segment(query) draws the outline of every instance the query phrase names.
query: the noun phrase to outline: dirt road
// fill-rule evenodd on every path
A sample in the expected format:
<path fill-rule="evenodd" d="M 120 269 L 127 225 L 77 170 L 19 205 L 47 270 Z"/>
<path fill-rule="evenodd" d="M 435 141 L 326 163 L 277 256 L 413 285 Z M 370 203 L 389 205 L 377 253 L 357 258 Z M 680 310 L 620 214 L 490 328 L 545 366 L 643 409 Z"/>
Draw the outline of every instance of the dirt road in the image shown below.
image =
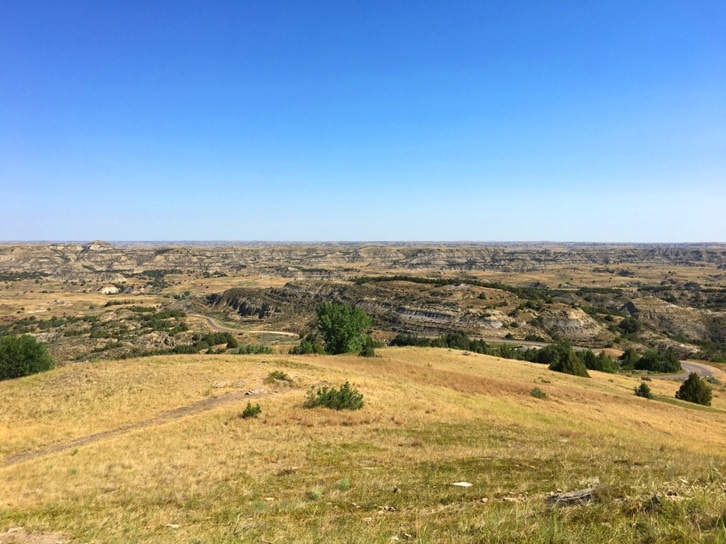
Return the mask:
<path fill-rule="evenodd" d="M 205 321 L 214 331 L 219 332 L 241 333 L 264 334 L 287 336 L 296 338 L 300 336 L 296 333 L 284 331 L 252 330 L 254 329 L 247 330 L 236 328 L 228 327 L 220 324 L 214 319 L 208 316 L 197 314 L 189 314 L 189 317 L 199 318 Z"/>

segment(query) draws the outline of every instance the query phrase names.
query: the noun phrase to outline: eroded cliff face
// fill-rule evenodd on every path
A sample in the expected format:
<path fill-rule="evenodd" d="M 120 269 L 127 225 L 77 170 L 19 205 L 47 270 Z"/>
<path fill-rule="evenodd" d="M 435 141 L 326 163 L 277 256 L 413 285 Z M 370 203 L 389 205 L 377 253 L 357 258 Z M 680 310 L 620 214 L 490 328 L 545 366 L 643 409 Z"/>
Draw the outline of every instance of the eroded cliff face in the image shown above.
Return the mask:
<path fill-rule="evenodd" d="M 347 273 L 388 270 L 413 270 L 468 271 L 493 270 L 512 272 L 536 271 L 552 265 L 591 265 L 618 266 L 630 264 L 691 265 L 707 263 L 717 266 L 726 266 L 726 246 L 698 247 L 684 245 L 634 246 L 535 245 L 517 244 L 496 246 L 476 245 L 383 245 L 339 244 L 275 246 L 120 246 L 98 241 L 85 244 L 50 244 L 0 245 L 0 270 L 7 272 L 38 272 L 61 278 L 85 278 L 105 273 L 111 279 L 121 274 L 136 274 L 150 270 L 171 269 L 189 273 L 232 273 L 247 269 L 274 273 L 294 279 L 343 277 Z"/>
<path fill-rule="evenodd" d="M 458 330 L 479 338 L 565 338 L 582 345 L 604 346 L 623 335 L 615 328 L 623 315 L 634 315 L 644 326 L 640 335 L 655 342 L 726 341 L 726 245 L 656 245 L 650 246 L 551 244 L 443 244 L 193 245 L 129 245 L 94 242 L 85 244 L 50 244 L 0 245 L 0 279 L 38 285 L 32 289 L 46 289 L 44 276 L 60 290 L 74 288 L 76 293 L 96 293 L 110 284 L 121 291 L 118 296 L 154 295 L 161 305 L 176 304 L 182 309 L 226 313 L 243 322 L 273 325 L 277 328 L 300 333 L 309 327 L 317 305 L 326 300 L 357 304 L 372 316 L 379 331 L 435 335 Z M 381 275 L 453 280 L 447 285 L 401 281 L 354 283 L 353 278 Z M 492 277 L 524 288 L 541 287 L 545 298 L 529 300 L 526 293 L 485 286 Z M 17 307 L 2 318 L 16 319 Z M 258 287 L 227 289 L 244 283 Z M 287 282 L 283 287 L 262 288 Z"/>
<path fill-rule="evenodd" d="M 579 308 L 563 307 L 557 307 L 541 311 L 540 317 L 543 329 L 578 344 L 593 344 L 606 343 L 613 339 L 613 335 L 603 326 Z"/>
<path fill-rule="evenodd" d="M 502 338 L 516 329 L 519 336 L 530 334 L 548 339 L 552 333 L 579 343 L 605 344 L 613 339 L 613 334 L 581 310 L 559 303 L 549 303 L 540 311 L 523 308 L 524 300 L 509 292 L 466 284 L 439 286 L 398 281 L 375 282 L 367 283 L 302 281 L 290 283 L 281 288 L 267 289 L 234 289 L 208 296 L 207 301 L 213 311 L 232 312 L 242 321 L 255 322 L 263 321 L 277 326 L 286 325 L 300 331 L 308 326 L 318 304 L 327 301 L 355 304 L 373 318 L 375 327 L 386 331 L 436 335 L 451 331 L 461 331 L 477 337 Z"/>
<path fill-rule="evenodd" d="M 681 307 L 652 296 L 645 296 L 632 301 L 623 306 L 623 310 L 640 321 L 653 327 L 657 330 L 665 330 L 672 334 L 692 338 L 706 338 L 708 334 L 709 313 L 686 307 Z"/>

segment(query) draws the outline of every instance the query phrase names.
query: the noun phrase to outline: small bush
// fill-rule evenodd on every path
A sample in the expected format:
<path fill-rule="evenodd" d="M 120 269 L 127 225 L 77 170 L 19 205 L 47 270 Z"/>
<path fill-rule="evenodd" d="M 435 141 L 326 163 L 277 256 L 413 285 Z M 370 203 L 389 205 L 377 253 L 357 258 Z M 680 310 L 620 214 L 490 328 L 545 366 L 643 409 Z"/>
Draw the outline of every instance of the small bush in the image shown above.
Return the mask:
<path fill-rule="evenodd" d="M 228 353 L 233 354 L 239 354 L 243 355 L 258 354 L 273 354 L 274 350 L 269 346 L 262 344 L 242 344 Z"/>
<path fill-rule="evenodd" d="M 290 349 L 289 353 L 297 355 L 306 354 L 325 354 L 325 349 L 322 343 L 318 339 L 316 333 L 309 333 L 302 339 L 300 344 Z"/>
<path fill-rule="evenodd" d="M 347 409 L 350 410 L 357 410 L 362 408 L 364 404 L 363 395 L 346 381 L 339 389 L 325 386 L 316 390 L 310 389 L 307 394 L 307 398 L 303 405 L 304 408 L 313 408 L 321 406 L 337 410 Z"/>
<path fill-rule="evenodd" d="M 276 370 L 269 373 L 267 377 L 263 380 L 265 384 L 269 384 L 279 382 L 286 382 L 291 383 L 293 380 L 283 371 Z"/>
<path fill-rule="evenodd" d="M 695 373 L 691 373 L 676 393 L 675 398 L 682 400 L 707 406 L 711 406 L 712 393 L 711 388 L 706 385 L 706 382 Z"/>
<path fill-rule="evenodd" d="M 634 389 L 635 395 L 643 398 L 650 399 L 654 398 L 650 388 L 645 382 L 641 382 L 639 386 Z"/>
<path fill-rule="evenodd" d="M 530 395 L 534 397 L 539 399 L 543 399 L 543 400 L 548 398 L 548 394 L 540 389 L 539 387 L 535 387 L 530 391 Z"/>
<path fill-rule="evenodd" d="M 375 357 L 375 345 L 371 337 L 367 336 L 363 347 L 359 354 L 360 356 L 365 357 Z"/>
<path fill-rule="evenodd" d="M 259 404 L 252 405 L 249 401 L 246 407 L 243 411 L 241 415 L 242 418 L 245 419 L 249 418 L 256 417 L 261 413 L 261 408 Z"/>

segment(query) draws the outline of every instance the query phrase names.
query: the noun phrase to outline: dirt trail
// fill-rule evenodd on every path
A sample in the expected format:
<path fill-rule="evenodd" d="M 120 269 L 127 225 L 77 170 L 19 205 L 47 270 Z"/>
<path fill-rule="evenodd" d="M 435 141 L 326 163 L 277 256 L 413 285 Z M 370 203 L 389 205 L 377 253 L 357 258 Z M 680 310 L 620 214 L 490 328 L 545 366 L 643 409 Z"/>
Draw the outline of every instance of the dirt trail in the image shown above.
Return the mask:
<path fill-rule="evenodd" d="M 208 316 L 197 314 L 189 314 L 189 317 L 204 319 L 212 329 L 217 332 L 245 333 L 258 334 L 269 334 L 287 336 L 298 338 L 299 334 L 285 331 L 255 330 L 251 329 L 243 330 L 245 329 L 234 328 L 221 325 L 214 319 Z"/>
<path fill-rule="evenodd" d="M 270 395 L 268 391 L 260 389 L 242 391 L 215 397 L 207 398 L 189 405 L 162 412 L 150 418 L 125 424 L 113 429 L 102 431 L 67 442 L 49 445 L 40 449 L 16 454 L 5 457 L 0 464 L 0 467 L 7 467 L 15 464 L 78 447 L 98 442 L 102 440 L 125 434 L 132 431 L 162 424 L 189 416 L 221 406 L 242 399 L 260 397 Z"/>

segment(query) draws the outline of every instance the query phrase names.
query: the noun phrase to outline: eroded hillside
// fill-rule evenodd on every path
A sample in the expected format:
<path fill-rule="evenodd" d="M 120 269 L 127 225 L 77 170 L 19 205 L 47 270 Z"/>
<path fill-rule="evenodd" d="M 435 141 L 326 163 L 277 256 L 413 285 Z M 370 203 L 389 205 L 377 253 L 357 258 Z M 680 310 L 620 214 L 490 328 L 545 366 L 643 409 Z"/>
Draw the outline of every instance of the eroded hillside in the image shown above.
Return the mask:
<path fill-rule="evenodd" d="M 129 245 L 94 242 L 86 244 L 0 245 L 0 326 L 5 333 L 30 333 L 49 343 L 55 355 L 64 360 L 119 356 L 164 349 L 195 341 L 192 335 L 205 333 L 205 323 L 191 316 L 199 314 L 226 320 L 232 328 L 271 329 L 302 334 L 310 329 L 315 307 L 325 300 L 360 305 L 374 320 L 374 336 L 384 341 L 401 332 L 432 336 L 455 331 L 490 340 L 545 341 L 567 339 L 576 344 L 594 347 L 654 347 L 675 349 L 680 354 L 722 359 L 726 353 L 726 245 L 655 245 L 649 246 L 554 244 L 435 244 L 207 245 Z M 179 312 L 175 318 L 163 315 L 164 311 Z M 149 320 L 152 309 L 157 319 Z"/>

